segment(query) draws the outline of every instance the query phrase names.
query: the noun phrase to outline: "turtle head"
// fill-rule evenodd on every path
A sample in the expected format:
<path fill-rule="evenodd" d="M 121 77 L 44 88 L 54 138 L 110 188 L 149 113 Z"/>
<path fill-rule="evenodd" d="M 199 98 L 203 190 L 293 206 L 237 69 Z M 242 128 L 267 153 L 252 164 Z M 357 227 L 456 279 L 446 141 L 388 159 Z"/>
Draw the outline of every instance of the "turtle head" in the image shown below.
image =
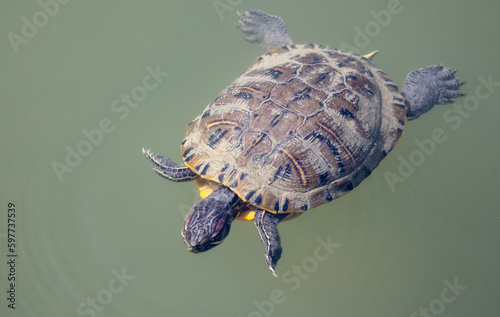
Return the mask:
<path fill-rule="evenodd" d="M 198 253 L 206 251 L 221 243 L 229 233 L 232 221 L 236 218 L 234 205 L 240 199 L 230 189 L 224 186 L 221 186 L 204 199 L 197 203 L 193 207 L 186 217 L 183 229 L 182 234 L 186 248 L 191 252 Z"/>

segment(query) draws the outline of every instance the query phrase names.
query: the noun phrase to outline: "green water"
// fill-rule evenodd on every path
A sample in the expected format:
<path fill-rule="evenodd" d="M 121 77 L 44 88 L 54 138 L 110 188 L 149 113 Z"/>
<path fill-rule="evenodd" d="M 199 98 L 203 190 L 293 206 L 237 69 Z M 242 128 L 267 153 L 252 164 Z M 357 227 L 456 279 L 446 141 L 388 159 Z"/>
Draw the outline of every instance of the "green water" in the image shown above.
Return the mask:
<path fill-rule="evenodd" d="M 45 9 L 36 1 L 4 2 L 0 15 L 0 105 L 1 170 L 0 211 L 0 316 L 377 316 L 500 316 L 500 247 L 499 143 L 500 85 L 500 73 L 498 36 L 500 3 L 496 1 L 419 0 L 301 1 L 198 1 L 121 1 L 68 1 L 63 5 L 48 1 Z M 193 183 L 173 184 L 155 175 L 141 154 L 142 146 L 180 160 L 179 144 L 186 125 L 263 51 L 244 41 L 235 26 L 236 12 L 257 8 L 283 17 L 294 42 L 325 44 L 336 47 L 349 45 L 365 53 L 381 49 L 374 62 L 401 86 L 408 71 L 438 62 L 458 70 L 460 79 L 468 82 L 462 90 L 469 95 L 453 105 L 440 106 L 407 126 L 404 138 L 368 179 L 348 195 L 309 212 L 295 220 L 280 225 L 284 251 L 275 279 L 266 267 L 261 243 L 252 222 L 235 222 L 224 244 L 204 254 L 192 255 L 183 246 L 180 234 L 185 211 L 198 199 Z M 10 227 L 15 247 L 9 248 L 8 223 Z M 8 277 L 16 277 L 13 291 Z"/>

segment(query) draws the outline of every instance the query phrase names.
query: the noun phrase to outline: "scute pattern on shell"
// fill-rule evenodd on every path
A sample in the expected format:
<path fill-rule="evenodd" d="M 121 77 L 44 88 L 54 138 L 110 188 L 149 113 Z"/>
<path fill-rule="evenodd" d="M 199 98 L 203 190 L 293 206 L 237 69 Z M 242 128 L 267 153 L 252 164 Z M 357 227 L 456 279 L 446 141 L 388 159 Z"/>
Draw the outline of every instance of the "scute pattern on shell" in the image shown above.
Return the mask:
<path fill-rule="evenodd" d="M 274 212 L 301 212 L 327 202 L 351 190 L 370 174 L 380 161 L 393 147 L 403 132 L 406 121 L 406 107 L 397 87 L 385 74 L 361 56 L 313 44 L 284 46 L 259 57 L 246 71 L 216 97 L 197 118 L 188 125 L 182 144 L 182 154 L 186 165 L 202 177 L 229 186 L 244 200 L 258 207 Z"/>

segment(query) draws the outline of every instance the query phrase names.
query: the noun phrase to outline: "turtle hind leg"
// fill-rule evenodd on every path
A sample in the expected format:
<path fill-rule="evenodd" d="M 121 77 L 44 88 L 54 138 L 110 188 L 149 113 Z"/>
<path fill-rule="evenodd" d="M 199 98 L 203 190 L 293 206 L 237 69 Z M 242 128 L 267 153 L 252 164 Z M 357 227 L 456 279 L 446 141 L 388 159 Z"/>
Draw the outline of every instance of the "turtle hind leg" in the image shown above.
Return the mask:
<path fill-rule="evenodd" d="M 290 45 L 292 42 L 285 27 L 284 23 L 280 17 L 270 15 L 262 11 L 256 10 L 245 11 L 243 14 L 237 13 L 240 19 L 237 27 L 244 33 L 246 41 L 253 42 L 258 42 L 261 47 L 268 50 L 275 49 L 284 45 Z"/>
<path fill-rule="evenodd" d="M 432 108 L 435 104 L 453 103 L 453 99 L 464 95 L 459 91 L 462 84 L 455 76 L 455 72 L 441 65 L 433 65 L 413 71 L 407 76 L 402 93 L 405 99 L 406 106 L 408 107 L 407 116 L 409 120 L 415 119 Z"/>
<path fill-rule="evenodd" d="M 282 250 L 280 236 L 276 226 L 291 214 L 276 214 L 259 209 L 255 212 L 254 222 L 258 230 L 262 242 L 265 248 L 265 252 L 266 262 L 269 268 L 275 277 L 277 277 L 275 270 L 277 262 L 281 258 Z"/>
<path fill-rule="evenodd" d="M 148 150 L 142 149 L 143 153 L 145 157 L 150 163 L 154 171 L 163 177 L 172 181 L 180 182 L 193 180 L 199 176 L 191 170 L 186 166 L 176 164 L 169 159 L 160 155 L 154 153 Z"/>

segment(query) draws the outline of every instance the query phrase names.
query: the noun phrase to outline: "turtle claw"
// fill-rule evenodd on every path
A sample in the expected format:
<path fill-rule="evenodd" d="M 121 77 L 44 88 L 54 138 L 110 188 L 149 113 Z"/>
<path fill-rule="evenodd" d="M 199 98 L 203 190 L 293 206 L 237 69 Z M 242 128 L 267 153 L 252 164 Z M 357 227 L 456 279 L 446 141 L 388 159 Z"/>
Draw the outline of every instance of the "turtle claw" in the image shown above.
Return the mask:
<path fill-rule="evenodd" d="M 275 277 L 277 278 L 278 277 L 276 271 L 275 272 L 276 264 L 274 264 L 270 263 L 267 259 L 266 261 L 268 266 L 274 276 Z"/>
<path fill-rule="evenodd" d="M 455 77 L 456 69 L 452 70 L 441 65 L 439 67 L 438 84 L 441 89 L 441 93 L 438 99 L 438 104 L 442 104 L 449 103 L 453 102 L 453 99 L 459 97 L 463 96 L 459 89 L 464 83 L 462 83 Z"/>
<path fill-rule="evenodd" d="M 281 258 L 282 250 L 282 249 L 280 245 L 272 245 L 272 244 L 267 247 L 265 251 L 266 263 L 269 268 L 274 276 L 277 277 L 276 268 L 278 260 Z"/>

